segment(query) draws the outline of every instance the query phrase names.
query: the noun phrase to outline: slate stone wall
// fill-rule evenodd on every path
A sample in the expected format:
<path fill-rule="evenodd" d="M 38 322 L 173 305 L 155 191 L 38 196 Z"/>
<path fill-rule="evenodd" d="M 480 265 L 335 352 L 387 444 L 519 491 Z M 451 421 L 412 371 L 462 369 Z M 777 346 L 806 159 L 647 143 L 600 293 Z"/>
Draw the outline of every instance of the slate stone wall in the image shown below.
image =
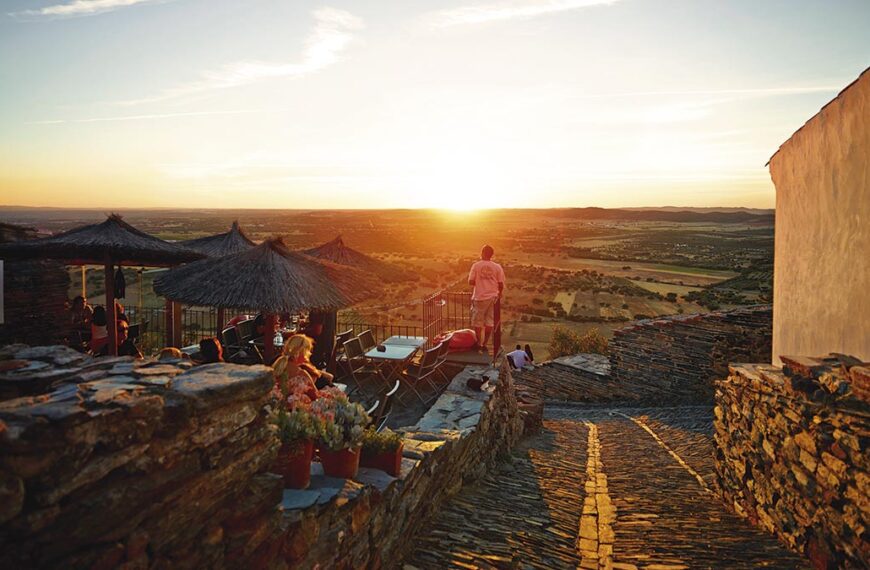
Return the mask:
<path fill-rule="evenodd" d="M 727 380 L 718 383 L 715 413 L 716 464 L 718 485 L 727 504 L 755 524 L 777 535 L 786 545 L 808 557 L 817 568 L 865 568 L 870 560 L 870 543 L 866 526 L 870 516 L 870 453 L 870 367 L 847 357 L 823 359 L 783 357 L 784 369 L 768 365 L 734 365 Z"/>
<path fill-rule="evenodd" d="M 18 347 L 0 349 L 0 362 L 9 368 L 0 385 L 20 382 L 29 395 L 0 402 L 0 568 L 376 568 L 394 566 L 444 500 L 481 475 L 520 438 L 524 427 L 509 370 L 470 368 L 460 373 L 417 425 L 405 431 L 403 469 L 398 478 L 367 468 L 354 481 L 325 477 L 315 462 L 309 490 L 284 490 L 281 478 L 269 472 L 279 446 L 262 410 L 274 381 L 270 367 L 221 364 L 192 367 L 189 361 L 136 360 L 126 357 L 94 359 L 62 347 Z M 490 378 L 482 392 L 468 389 L 465 382 L 474 375 Z"/>
<path fill-rule="evenodd" d="M 639 321 L 625 328 L 617 330 L 609 344 L 611 376 L 615 384 L 643 384 L 645 393 L 640 395 L 646 401 L 664 403 L 712 403 L 714 395 L 714 380 L 727 377 L 729 362 L 770 362 L 772 315 L 771 306 L 757 306 L 734 310 Z"/>

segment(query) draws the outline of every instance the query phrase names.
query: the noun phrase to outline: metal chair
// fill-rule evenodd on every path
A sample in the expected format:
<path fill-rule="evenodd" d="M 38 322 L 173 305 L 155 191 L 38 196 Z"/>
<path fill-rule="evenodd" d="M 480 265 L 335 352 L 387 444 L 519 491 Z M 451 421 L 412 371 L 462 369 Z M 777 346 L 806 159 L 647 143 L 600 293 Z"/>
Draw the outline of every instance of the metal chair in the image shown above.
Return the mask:
<path fill-rule="evenodd" d="M 401 381 L 397 379 L 394 386 L 380 399 L 376 403 L 369 414 L 372 419 L 371 425 L 375 427 L 376 431 L 381 432 L 385 426 L 392 410 L 394 398 L 398 392 L 400 387 Z"/>
<path fill-rule="evenodd" d="M 255 338 L 256 331 L 255 330 L 255 319 L 248 319 L 238 323 L 236 326 L 238 333 L 239 338 L 243 343 Z"/>
<path fill-rule="evenodd" d="M 353 381 L 357 389 L 368 397 L 374 396 L 366 391 L 359 377 L 363 375 L 381 377 L 379 369 L 375 366 L 365 357 L 365 353 L 360 342 L 359 338 L 352 338 L 343 344 L 344 349 L 347 359 L 349 376 Z"/>
<path fill-rule="evenodd" d="M 377 346 L 377 342 L 374 335 L 369 328 L 361 333 L 358 337 L 362 346 L 363 352 L 365 352 Z"/>
<path fill-rule="evenodd" d="M 346 353 L 343 344 L 353 337 L 353 330 L 350 329 L 336 335 L 332 355 L 329 363 L 334 367 L 331 371 L 339 377 L 347 376 L 349 372 Z"/>
<path fill-rule="evenodd" d="M 264 361 L 259 351 L 255 346 L 244 343 L 241 339 L 236 327 L 228 327 L 221 332 L 219 339 L 224 350 L 224 359 L 229 362 L 243 362 L 252 359 L 260 362 Z"/>
<path fill-rule="evenodd" d="M 450 340 L 450 336 L 447 336 L 440 344 L 435 347 L 438 348 L 437 358 L 435 366 L 435 370 L 446 383 L 449 383 L 450 379 L 446 374 L 442 368 L 442 366 L 446 363 L 450 350 L 449 344 Z"/>
<path fill-rule="evenodd" d="M 403 373 L 407 381 L 406 383 L 411 392 L 425 405 L 434 400 L 438 393 L 438 386 L 432 382 L 432 377 L 436 372 L 435 366 L 437 362 L 438 354 L 441 349 L 440 345 L 425 351 L 419 364 L 410 364 Z M 423 395 L 424 387 L 426 383 L 432 391 L 432 395 L 427 397 Z M 398 397 L 402 401 L 401 396 Z"/>

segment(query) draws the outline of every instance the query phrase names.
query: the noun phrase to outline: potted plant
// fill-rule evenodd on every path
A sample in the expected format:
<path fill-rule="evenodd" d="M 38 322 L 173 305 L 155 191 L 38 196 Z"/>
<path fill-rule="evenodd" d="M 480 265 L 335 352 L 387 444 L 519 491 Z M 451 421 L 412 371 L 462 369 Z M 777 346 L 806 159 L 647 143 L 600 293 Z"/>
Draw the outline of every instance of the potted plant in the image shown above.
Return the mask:
<path fill-rule="evenodd" d="M 326 475 L 350 479 L 354 478 L 358 471 L 360 455 L 359 451 L 365 427 L 370 421 L 363 407 L 356 403 L 351 403 L 343 393 L 338 390 L 321 390 L 321 397 L 311 403 L 311 411 L 321 418 L 321 429 L 319 446 L 321 462 Z"/>
<path fill-rule="evenodd" d="M 285 488 L 303 489 L 308 487 L 310 480 L 310 470 L 313 453 L 313 442 L 320 434 L 320 419 L 308 410 L 302 409 L 288 410 L 281 405 L 272 415 L 272 422 L 275 427 L 281 446 L 273 467 L 276 472 L 283 476 Z"/>
<path fill-rule="evenodd" d="M 322 421 L 319 415 L 312 412 L 311 408 L 312 398 L 317 393 L 311 391 L 310 383 L 301 377 L 287 378 L 286 367 L 275 366 L 276 384 L 271 395 L 270 419 L 281 442 L 281 447 L 273 467 L 274 471 L 283 476 L 285 488 L 303 489 L 308 487 L 310 480 L 310 468 L 313 455 L 314 440 L 319 438 L 322 431 Z"/>
<path fill-rule="evenodd" d="M 364 432 L 361 451 L 361 465 L 382 470 L 395 477 L 399 475 L 401 468 L 403 445 L 403 435 L 387 429 L 379 433 L 371 427 Z"/>

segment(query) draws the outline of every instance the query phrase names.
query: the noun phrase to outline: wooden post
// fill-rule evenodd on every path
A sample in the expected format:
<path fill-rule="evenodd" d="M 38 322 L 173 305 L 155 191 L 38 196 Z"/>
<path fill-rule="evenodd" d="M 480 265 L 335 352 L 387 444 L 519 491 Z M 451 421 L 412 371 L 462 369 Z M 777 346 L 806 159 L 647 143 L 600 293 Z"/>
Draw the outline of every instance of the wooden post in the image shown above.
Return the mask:
<path fill-rule="evenodd" d="M 81 265 L 81 295 L 85 300 L 87 296 L 86 278 L 87 270 L 85 265 Z"/>
<path fill-rule="evenodd" d="M 221 334 L 224 327 L 225 321 L 225 309 L 222 307 L 217 307 L 217 320 L 215 330 L 215 336 L 219 339 Z"/>
<path fill-rule="evenodd" d="M 112 356 L 117 356 L 118 352 L 117 337 L 117 316 L 115 306 L 114 288 L 115 284 L 114 275 L 114 268 L 112 263 L 106 263 L 104 267 L 105 276 L 106 298 L 107 327 L 108 339 L 108 354 Z"/>
<path fill-rule="evenodd" d="M 264 325 L 264 363 L 268 365 L 272 363 L 276 355 L 276 348 L 274 344 L 274 338 L 277 322 L 276 314 L 265 314 Z"/>
<path fill-rule="evenodd" d="M 183 347 L 182 307 L 181 304 L 177 302 L 171 302 L 171 316 L 173 325 L 172 328 L 172 342 L 171 346 L 179 348 Z"/>
<path fill-rule="evenodd" d="M 174 323 L 172 312 L 172 300 L 166 299 L 164 304 L 165 332 L 164 340 L 165 346 L 172 346 L 172 340 L 174 337 L 173 327 Z"/>

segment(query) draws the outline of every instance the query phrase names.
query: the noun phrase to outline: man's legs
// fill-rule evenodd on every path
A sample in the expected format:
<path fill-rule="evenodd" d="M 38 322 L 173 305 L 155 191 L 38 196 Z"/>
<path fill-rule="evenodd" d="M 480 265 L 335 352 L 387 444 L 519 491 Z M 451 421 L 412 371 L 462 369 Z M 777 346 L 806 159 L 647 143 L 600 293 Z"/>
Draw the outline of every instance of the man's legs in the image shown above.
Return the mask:
<path fill-rule="evenodd" d="M 487 325 L 484 330 L 485 330 L 484 340 L 483 341 L 482 346 L 485 350 L 487 346 L 493 330 L 493 326 L 489 325 Z"/>

